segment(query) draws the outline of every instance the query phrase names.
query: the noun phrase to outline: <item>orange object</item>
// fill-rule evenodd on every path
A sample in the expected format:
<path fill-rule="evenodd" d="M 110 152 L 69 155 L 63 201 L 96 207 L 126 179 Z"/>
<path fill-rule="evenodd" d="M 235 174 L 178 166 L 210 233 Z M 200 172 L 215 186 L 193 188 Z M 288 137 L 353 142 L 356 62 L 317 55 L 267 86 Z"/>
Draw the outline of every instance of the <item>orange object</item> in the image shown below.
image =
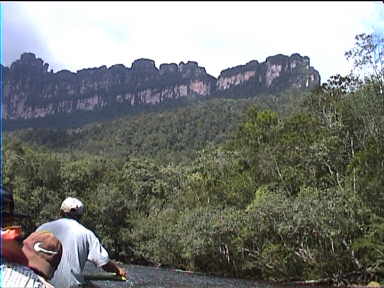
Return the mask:
<path fill-rule="evenodd" d="M 22 250 L 22 246 L 18 239 L 20 239 L 22 235 L 22 230 L 20 226 L 11 226 L 1 230 L 1 256 L 5 258 L 7 261 L 24 265 L 27 265 L 28 261 Z"/>
<path fill-rule="evenodd" d="M 1 232 L 1 239 L 4 240 L 16 240 L 22 237 L 22 230 L 21 226 L 11 226 L 9 227 L 5 227 Z"/>

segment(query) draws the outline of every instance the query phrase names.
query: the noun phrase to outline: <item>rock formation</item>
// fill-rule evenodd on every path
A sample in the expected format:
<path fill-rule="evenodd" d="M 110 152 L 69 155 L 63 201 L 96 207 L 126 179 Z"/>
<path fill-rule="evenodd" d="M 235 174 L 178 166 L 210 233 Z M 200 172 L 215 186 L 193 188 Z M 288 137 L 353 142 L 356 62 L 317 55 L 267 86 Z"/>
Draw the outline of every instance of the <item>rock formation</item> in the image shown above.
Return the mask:
<path fill-rule="evenodd" d="M 218 93 L 225 91 L 238 86 L 245 86 L 250 87 L 252 93 L 267 92 L 271 93 L 281 91 L 288 88 L 307 89 L 311 89 L 320 85 L 320 75 L 314 68 L 310 66 L 310 59 L 305 56 L 303 57 L 298 54 L 293 54 L 290 57 L 280 54 L 266 58 L 266 62 L 260 63 L 254 60 L 246 64 L 222 71 L 218 79 L 216 86 Z"/>
<path fill-rule="evenodd" d="M 143 104 L 158 104 L 169 100 L 187 97 L 206 97 L 210 95 L 220 96 L 223 92 L 227 92 L 240 87 L 250 87 L 255 94 L 259 92 L 277 92 L 288 88 L 309 89 L 320 85 L 320 78 L 319 74 L 310 64 L 309 58 L 294 54 L 289 57 L 281 54 L 269 57 L 262 63 L 255 61 L 222 71 L 217 79 L 207 73 L 205 68 L 199 66 L 197 62 L 161 64 L 158 69 L 153 60 L 144 58 L 135 60 L 130 69 L 121 64 L 114 65 L 108 68 L 104 66 L 79 70 L 75 73 L 65 70 L 55 73 L 48 71 L 49 65 L 32 53 L 25 53 L 9 67 L 1 66 L 4 81 L 3 118 L 10 120 L 25 120 L 53 116 L 59 113 L 70 113 L 82 111 L 100 111 L 113 105 L 124 105 L 133 106 Z"/>

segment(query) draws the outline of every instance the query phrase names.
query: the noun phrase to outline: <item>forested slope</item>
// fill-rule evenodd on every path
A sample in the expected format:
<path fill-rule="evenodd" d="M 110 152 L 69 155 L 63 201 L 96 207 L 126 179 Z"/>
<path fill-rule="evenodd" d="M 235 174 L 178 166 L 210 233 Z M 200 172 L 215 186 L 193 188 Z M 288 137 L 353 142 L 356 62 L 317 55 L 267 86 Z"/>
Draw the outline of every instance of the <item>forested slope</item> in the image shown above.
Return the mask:
<path fill-rule="evenodd" d="M 195 152 L 210 144 L 216 144 L 223 143 L 230 138 L 242 119 L 247 108 L 256 103 L 262 107 L 268 107 L 276 111 L 289 111 L 294 109 L 294 105 L 304 96 L 306 92 L 292 91 L 286 91 L 275 95 L 263 95 L 256 97 L 232 99 L 228 98 L 213 98 L 209 100 L 192 101 L 176 106 L 165 105 L 151 112 L 144 112 L 131 116 L 122 117 L 117 120 L 100 122 L 73 129 L 22 129 L 5 133 L 15 137 L 24 142 L 58 152 L 86 153 L 116 158 L 121 156 L 150 157 L 161 161 L 178 162 L 195 157 Z"/>

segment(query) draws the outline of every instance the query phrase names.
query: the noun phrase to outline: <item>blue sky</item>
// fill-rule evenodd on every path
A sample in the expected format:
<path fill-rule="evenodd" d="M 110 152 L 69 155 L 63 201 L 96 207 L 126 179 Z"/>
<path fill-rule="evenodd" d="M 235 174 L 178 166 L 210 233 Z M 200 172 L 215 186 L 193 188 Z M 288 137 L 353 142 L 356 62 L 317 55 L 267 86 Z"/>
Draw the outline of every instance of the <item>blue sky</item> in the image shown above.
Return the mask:
<path fill-rule="evenodd" d="M 319 71 L 324 82 L 332 75 L 339 73 L 343 75 L 347 74 L 351 68 L 351 64 L 345 59 L 344 53 L 354 46 L 354 35 L 361 33 L 384 32 L 384 3 L 380 1 L 330 1 L 320 2 L 314 1 L 282 2 L 238 1 L 208 2 L 210 1 L 150 2 L 121 1 L 113 2 L 71 2 L 16 2 L 1 2 L 3 9 L 2 27 L 3 65 L 9 66 L 24 52 L 31 52 L 48 63 L 55 72 L 65 69 L 75 72 L 79 69 L 120 64 L 130 67 L 133 61 L 139 58 L 148 58 L 154 60 L 158 68 L 163 63 L 175 63 L 195 61 L 214 77 L 218 77 L 221 71 L 254 60 L 261 62 L 265 61 L 266 57 L 281 53 L 287 55 L 297 53 L 310 58 L 312 66 Z"/>

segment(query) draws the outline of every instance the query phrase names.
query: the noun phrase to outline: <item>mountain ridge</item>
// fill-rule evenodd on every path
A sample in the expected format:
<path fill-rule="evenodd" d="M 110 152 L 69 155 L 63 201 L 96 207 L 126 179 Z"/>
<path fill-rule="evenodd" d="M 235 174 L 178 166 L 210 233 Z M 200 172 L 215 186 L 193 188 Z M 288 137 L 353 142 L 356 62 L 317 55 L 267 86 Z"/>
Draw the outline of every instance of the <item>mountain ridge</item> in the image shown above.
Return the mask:
<path fill-rule="evenodd" d="M 24 54 L 9 67 L 0 66 L 4 77 L 4 86 L 5 100 L 3 104 L 3 119 L 10 121 L 18 121 L 22 120 L 28 124 L 29 120 L 54 118 L 60 115 L 74 115 L 80 112 L 93 112 L 100 113 L 109 110 L 126 108 L 134 108 L 146 105 L 157 105 L 171 101 L 196 97 L 203 98 L 234 94 L 236 96 L 256 96 L 261 93 L 275 93 L 287 89 L 312 89 L 320 85 L 320 73 L 311 66 L 309 57 L 295 53 L 290 56 L 279 54 L 268 57 L 263 63 L 253 60 L 245 64 L 222 70 L 217 79 L 206 72 L 204 67 L 199 66 L 198 62 L 192 61 L 176 63 L 163 63 L 157 68 L 154 60 L 143 58 L 136 59 L 129 68 L 120 63 L 108 67 L 104 65 L 97 68 L 87 68 L 79 70 L 75 73 L 65 69 L 54 73 L 51 69 L 48 73 L 49 64 L 29 52 Z"/>

